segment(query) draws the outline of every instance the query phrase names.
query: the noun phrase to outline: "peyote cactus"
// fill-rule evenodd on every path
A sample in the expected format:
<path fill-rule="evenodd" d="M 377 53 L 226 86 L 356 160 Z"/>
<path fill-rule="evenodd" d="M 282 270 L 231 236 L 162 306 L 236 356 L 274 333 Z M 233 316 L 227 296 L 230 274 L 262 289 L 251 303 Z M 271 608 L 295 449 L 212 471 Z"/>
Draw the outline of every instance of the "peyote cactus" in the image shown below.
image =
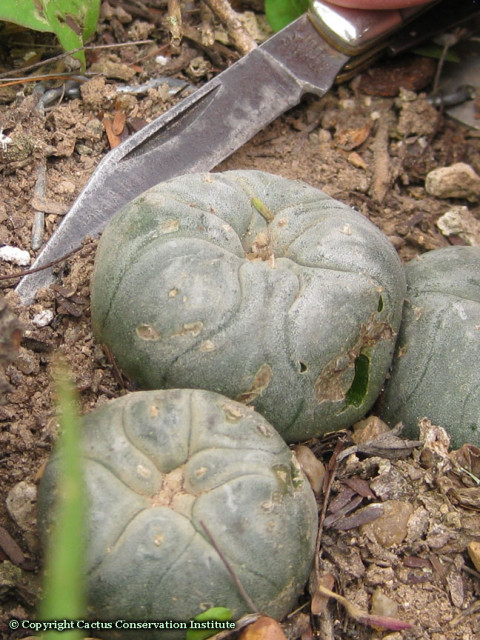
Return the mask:
<path fill-rule="evenodd" d="M 89 506 L 86 572 L 90 615 L 95 620 L 143 620 L 187 622 L 203 611 L 217 605 L 229 608 L 235 620 L 249 610 L 216 548 L 222 552 L 258 609 L 279 619 L 293 609 L 304 588 L 312 566 L 318 522 L 316 499 L 294 456 L 273 427 L 252 409 L 210 391 L 182 390 L 132 392 L 95 410 L 83 418 L 83 443 L 84 473 Z M 38 507 L 40 532 L 45 539 L 52 524 L 59 454 L 53 455 L 41 480 Z M 148 637 L 153 640 L 184 636 L 185 632 L 148 629 Z M 95 630 L 95 636 L 110 638 L 122 637 L 122 630 Z M 203 525 L 214 538 L 212 543 Z"/>
<path fill-rule="evenodd" d="M 109 347 L 118 365 L 141 388 L 205 388 L 254 406 L 291 443 L 347 426 L 364 415 L 375 401 L 390 365 L 405 292 L 405 274 L 394 248 L 380 230 L 359 213 L 307 184 L 256 171 L 232 171 L 224 173 L 186 175 L 157 185 L 125 207 L 107 226 L 99 245 L 92 285 L 92 321 L 96 339 Z"/>
<path fill-rule="evenodd" d="M 403 421 L 408 436 L 418 437 L 418 421 L 425 417 L 448 431 L 453 445 L 458 447 L 467 442 L 480 446 L 480 247 L 450 247 L 431 251 L 410 262 L 406 267 L 408 288 L 402 323 L 390 378 L 387 384 L 381 410 L 382 417 L 392 424 Z"/>

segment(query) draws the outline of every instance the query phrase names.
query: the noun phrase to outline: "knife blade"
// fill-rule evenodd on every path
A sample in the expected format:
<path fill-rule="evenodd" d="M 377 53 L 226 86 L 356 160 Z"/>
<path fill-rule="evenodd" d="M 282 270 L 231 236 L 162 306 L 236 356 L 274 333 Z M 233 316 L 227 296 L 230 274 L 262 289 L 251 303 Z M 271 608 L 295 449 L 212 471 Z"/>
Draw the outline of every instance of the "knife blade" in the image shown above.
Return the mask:
<path fill-rule="evenodd" d="M 387 43 L 386 38 L 412 20 L 418 10 L 388 11 L 368 11 L 337 8 L 321 0 L 313 0 L 310 11 L 270 38 L 192 94 L 108 153 L 99 164 L 89 181 L 33 264 L 31 270 L 38 269 L 75 250 L 86 237 L 99 235 L 111 217 L 126 204 L 147 189 L 162 181 L 187 173 L 211 170 L 281 114 L 299 103 L 305 94 L 324 95 L 331 87 L 340 71 L 347 66 L 349 74 L 377 54 Z M 53 280 L 52 267 L 22 277 L 15 290 L 24 304 L 32 303 L 38 289 L 48 286 Z M 453 5 L 457 0 L 442 0 L 439 5 Z M 441 25 L 440 12 L 435 13 L 436 23 Z M 479 0 L 468 0 L 475 5 Z M 428 7 L 438 4 L 435 0 Z"/>

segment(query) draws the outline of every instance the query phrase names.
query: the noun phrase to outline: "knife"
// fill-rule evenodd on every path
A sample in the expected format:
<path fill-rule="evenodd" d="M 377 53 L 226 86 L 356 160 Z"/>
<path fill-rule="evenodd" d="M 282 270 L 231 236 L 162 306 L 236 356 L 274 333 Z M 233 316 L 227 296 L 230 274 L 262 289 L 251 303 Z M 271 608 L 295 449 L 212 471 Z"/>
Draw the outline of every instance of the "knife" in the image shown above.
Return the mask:
<path fill-rule="evenodd" d="M 345 79 L 352 76 L 387 48 L 395 45 L 392 35 L 400 33 L 409 24 L 408 29 L 397 42 L 396 52 L 406 48 L 412 41 L 430 36 L 433 24 L 437 32 L 443 31 L 456 21 L 478 13 L 480 0 L 435 0 L 427 4 L 403 10 L 366 11 L 335 7 L 322 0 L 311 0 L 309 11 L 263 43 L 182 101 L 108 153 L 99 164 L 89 181 L 33 264 L 31 271 L 47 265 L 78 248 L 86 237 L 98 235 L 112 216 L 126 204 L 147 189 L 162 181 L 184 174 L 211 170 L 281 114 L 299 103 L 304 94 L 323 95 L 330 89 L 336 78 Z M 51 267 L 24 276 L 15 288 L 23 304 L 33 303 L 37 289 L 48 286 L 54 279 Z"/>

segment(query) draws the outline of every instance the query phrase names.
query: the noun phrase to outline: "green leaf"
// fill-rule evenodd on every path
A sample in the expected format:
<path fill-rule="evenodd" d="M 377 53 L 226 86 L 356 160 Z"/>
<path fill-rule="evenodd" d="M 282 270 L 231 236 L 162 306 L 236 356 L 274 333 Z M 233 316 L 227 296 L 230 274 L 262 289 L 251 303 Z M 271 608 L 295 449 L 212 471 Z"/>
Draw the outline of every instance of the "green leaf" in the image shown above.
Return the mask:
<path fill-rule="evenodd" d="M 305 12 L 308 8 L 309 4 L 308 0 L 265 0 L 265 11 L 267 20 L 274 31 L 279 31 Z"/>
<path fill-rule="evenodd" d="M 417 55 L 433 58 L 439 60 L 443 55 L 445 61 L 458 63 L 462 60 L 454 49 L 448 49 L 445 55 L 444 54 L 444 48 L 432 42 L 430 42 L 423 45 L 420 45 L 411 51 Z"/>
<path fill-rule="evenodd" d="M 62 47 L 68 51 L 82 47 L 85 41 L 94 33 L 99 14 L 100 0 L 0 0 L 0 20 L 14 23 L 34 30 L 55 33 Z M 75 54 L 85 69 L 85 56 L 83 51 Z"/>
<path fill-rule="evenodd" d="M 63 368 L 57 372 L 57 388 L 59 401 L 61 433 L 58 444 L 59 459 L 58 495 L 55 510 L 54 525 L 50 534 L 46 558 L 46 567 L 44 581 L 44 595 L 40 606 L 39 619 L 43 621 L 58 620 L 76 620 L 85 618 L 86 602 L 84 578 L 85 526 L 86 506 L 80 450 L 81 448 L 79 419 L 76 410 L 75 396 L 68 376 Z M 54 630 L 47 631 L 43 636 L 43 640 L 81 640 L 84 635 L 83 631 L 74 629 L 61 632 Z"/>
<path fill-rule="evenodd" d="M 0 4 L 0 20 L 17 24 L 38 31 L 52 31 L 51 27 L 42 10 L 38 3 L 33 0 L 3 0 Z"/>
<path fill-rule="evenodd" d="M 213 620 L 216 621 L 225 622 L 230 620 L 233 612 L 229 609 L 224 607 L 213 607 L 199 614 L 194 618 L 194 622 L 202 623 Z M 189 628 L 186 633 L 186 640 L 203 640 L 216 634 L 219 630 L 206 628 L 204 629 L 198 628 L 200 629 Z"/>

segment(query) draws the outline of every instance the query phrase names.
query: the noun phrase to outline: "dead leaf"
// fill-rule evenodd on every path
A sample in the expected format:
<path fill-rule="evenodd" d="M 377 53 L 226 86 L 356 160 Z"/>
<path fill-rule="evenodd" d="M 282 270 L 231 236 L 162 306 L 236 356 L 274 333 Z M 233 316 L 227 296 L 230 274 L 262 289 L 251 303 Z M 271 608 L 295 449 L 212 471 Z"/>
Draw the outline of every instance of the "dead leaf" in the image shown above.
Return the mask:
<path fill-rule="evenodd" d="M 103 124 L 106 132 L 110 147 L 112 149 L 119 145 L 121 143 L 121 139 L 119 135 L 115 134 L 113 130 L 113 119 L 109 116 L 105 116 L 103 119 Z"/>
<path fill-rule="evenodd" d="M 441 427 L 434 425 L 427 418 L 423 418 L 419 421 L 420 439 L 424 445 L 420 455 L 420 463 L 426 468 L 432 471 L 432 474 L 439 476 L 446 473 L 451 470 L 452 464 L 448 453 L 450 446 L 450 439 L 446 431 Z"/>
<path fill-rule="evenodd" d="M 243 630 L 240 635 L 239 640 L 286 640 L 286 637 L 279 623 L 275 620 L 267 616 L 261 616 L 257 621 L 252 623 Z"/>
<path fill-rule="evenodd" d="M 310 448 L 304 445 L 296 445 L 293 449 L 296 457 L 303 471 L 307 477 L 314 492 L 318 494 L 321 492 L 326 472 L 325 467 L 321 461 L 317 458 Z"/>
<path fill-rule="evenodd" d="M 344 484 L 345 484 L 356 492 L 356 493 L 365 498 L 371 499 L 375 499 L 375 495 L 371 489 L 367 481 L 359 477 L 351 477 L 343 480 Z"/>
<path fill-rule="evenodd" d="M 121 136 L 124 130 L 126 121 L 126 114 L 121 111 L 115 111 L 112 123 L 112 132 L 117 136 Z"/>
<path fill-rule="evenodd" d="M 447 493 L 451 499 L 453 497 L 462 507 L 475 510 L 480 511 L 480 487 L 471 487 L 467 488 L 453 488 Z"/>
<path fill-rule="evenodd" d="M 368 443 L 382 434 L 390 432 L 388 425 L 377 416 L 368 416 L 370 417 L 357 422 L 353 426 L 353 431 L 352 439 L 354 443 L 358 445 Z"/>
<path fill-rule="evenodd" d="M 340 494 L 328 507 L 329 515 L 324 519 L 324 528 L 330 528 L 338 521 L 352 511 L 358 508 L 363 501 L 362 496 L 356 495 L 351 489 L 347 489 Z M 348 499 L 345 503 L 343 499 L 344 497 Z"/>
<path fill-rule="evenodd" d="M 6 529 L 0 525 L 0 547 L 13 564 L 21 565 L 25 558 L 22 550 Z"/>
<path fill-rule="evenodd" d="M 355 128 L 347 128 L 337 131 L 335 135 L 335 140 L 336 146 L 340 147 L 346 150 L 350 151 L 358 147 L 365 142 L 369 135 L 372 127 L 372 120 L 368 120 L 363 123 L 363 125 Z"/>
<path fill-rule="evenodd" d="M 448 592 L 452 601 L 453 605 L 459 609 L 461 609 L 464 607 L 465 597 L 465 586 L 463 581 L 463 577 L 461 573 L 456 567 L 452 567 L 452 570 L 448 574 L 446 580 Z"/>
<path fill-rule="evenodd" d="M 450 453 L 450 457 L 454 462 L 457 465 L 477 478 L 480 478 L 480 448 L 471 444 L 464 444 L 461 448 Z"/>
<path fill-rule="evenodd" d="M 404 566 L 412 568 L 424 568 L 429 570 L 433 569 L 432 568 L 431 562 L 426 558 L 415 556 L 405 556 L 402 562 Z"/>
<path fill-rule="evenodd" d="M 344 531 L 365 525 L 375 520 L 384 514 L 384 506 L 380 503 L 374 503 L 358 510 L 350 516 L 344 517 L 330 526 L 335 529 Z"/>
<path fill-rule="evenodd" d="M 366 170 L 367 166 L 365 162 L 361 156 L 356 152 L 352 151 L 347 157 L 348 162 L 357 168 L 363 169 Z"/>
<path fill-rule="evenodd" d="M 392 460 L 396 460 L 406 458 L 411 455 L 411 450 L 421 445 L 420 441 L 405 440 L 398 437 L 404 427 L 400 422 L 397 426 L 385 433 L 382 433 L 376 437 L 364 443 L 349 447 L 341 452 L 338 457 L 339 461 L 354 453 L 360 453 L 367 456 L 378 456 Z"/>

